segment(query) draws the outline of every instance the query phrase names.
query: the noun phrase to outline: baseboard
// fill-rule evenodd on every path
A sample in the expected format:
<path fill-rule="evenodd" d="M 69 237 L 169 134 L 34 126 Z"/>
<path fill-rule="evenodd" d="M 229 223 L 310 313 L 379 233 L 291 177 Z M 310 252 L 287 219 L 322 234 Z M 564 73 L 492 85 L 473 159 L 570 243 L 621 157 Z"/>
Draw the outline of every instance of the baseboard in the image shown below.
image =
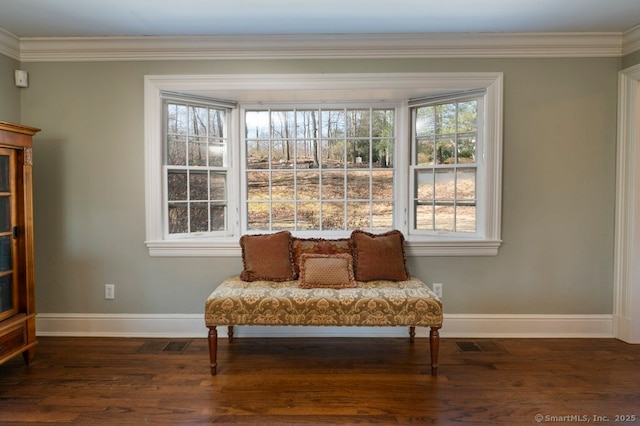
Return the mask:
<path fill-rule="evenodd" d="M 443 326 L 440 333 L 441 337 L 464 338 L 566 338 L 613 338 L 613 315 L 535 315 L 487 314 L 445 314 Z M 207 336 L 203 314 L 112 314 L 45 313 L 37 315 L 37 336 L 127 337 L 163 337 L 202 338 Z M 241 326 L 235 328 L 235 336 L 240 337 L 406 337 L 408 332 L 404 327 L 273 327 Z M 428 337 L 428 329 L 419 326 L 416 330 L 416 337 Z M 219 327 L 219 337 L 226 337 L 226 327 Z"/>

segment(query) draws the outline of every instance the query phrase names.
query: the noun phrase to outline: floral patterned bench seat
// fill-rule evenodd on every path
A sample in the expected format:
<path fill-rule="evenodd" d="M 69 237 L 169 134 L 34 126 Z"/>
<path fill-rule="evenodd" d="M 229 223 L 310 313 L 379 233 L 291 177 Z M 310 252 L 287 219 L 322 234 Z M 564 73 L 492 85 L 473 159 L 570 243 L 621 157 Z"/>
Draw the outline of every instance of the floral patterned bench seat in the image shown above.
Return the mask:
<path fill-rule="evenodd" d="M 392 277 L 401 279 L 372 279 L 365 281 L 356 280 L 350 268 L 344 268 L 344 276 L 340 277 L 341 265 L 351 266 L 352 255 L 344 253 L 336 253 L 335 243 L 328 253 L 317 253 L 317 248 L 327 241 L 294 239 L 289 247 L 296 264 L 291 274 L 275 275 L 274 279 L 261 279 L 264 277 L 249 277 L 247 271 L 253 270 L 250 260 L 244 258 L 245 269 L 242 275 L 229 277 L 212 292 L 205 302 L 205 322 L 209 330 L 209 344 L 212 376 L 216 374 L 217 326 L 228 326 L 229 340 L 233 340 L 233 327 L 249 325 L 266 326 L 402 326 L 409 327 L 410 342 L 414 341 L 416 326 L 430 327 L 430 339 L 432 375 L 437 375 L 438 363 L 439 332 L 443 319 L 441 302 L 422 281 L 405 273 Z M 314 282 L 311 261 L 318 261 L 319 268 Z M 304 243 L 313 248 L 303 253 L 301 247 Z M 348 241 L 344 243 L 352 251 L 352 242 Z M 307 285 L 311 278 L 315 285 Z"/>

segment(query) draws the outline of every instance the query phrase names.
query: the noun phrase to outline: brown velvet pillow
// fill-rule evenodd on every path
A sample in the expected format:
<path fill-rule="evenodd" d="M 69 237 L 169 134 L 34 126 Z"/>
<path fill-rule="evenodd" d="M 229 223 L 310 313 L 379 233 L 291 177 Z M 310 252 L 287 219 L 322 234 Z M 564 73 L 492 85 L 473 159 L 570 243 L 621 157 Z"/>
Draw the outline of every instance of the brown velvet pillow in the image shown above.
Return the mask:
<path fill-rule="evenodd" d="M 294 237 L 292 245 L 293 249 L 293 255 L 294 271 L 297 278 L 300 271 L 300 256 L 305 253 L 314 254 L 338 254 L 342 253 L 351 254 L 351 242 L 350 238 L 336 239 L 308 238 L 298 238 Z"/>
<path fill-rule="evenodd" d="M 356 280 L 361 281 L 386 280 L 399 281 L 407 280 L 410 276 L 406 263 L 406 257 L 404 249 L 404 237 L 402 233 L 396 230 L 387 232 L 382 234 L 373 234 L 358 230 L 354 230 L 351 235 L 353 247 L 354 270 Z"/>
<path fill-rule="evenodd" d="M 299 287 L 304 288 L 345 288 L 356 287 L 352 265 L 352 256 L 348 254 L 305 254 L 300 255 L 300 272 Z"/>
<path fill-rule="evenodd" d="M 239 277 L 244 281 L 270 280 L 271 281 L 286 281 L 295 279 L 291 257 L 291 250 L 292 240 L 290 232 L 286 231 L 283 231 L 272 234 L 250 235 L 243 235 L 240 240 L 244 269 Z"/>

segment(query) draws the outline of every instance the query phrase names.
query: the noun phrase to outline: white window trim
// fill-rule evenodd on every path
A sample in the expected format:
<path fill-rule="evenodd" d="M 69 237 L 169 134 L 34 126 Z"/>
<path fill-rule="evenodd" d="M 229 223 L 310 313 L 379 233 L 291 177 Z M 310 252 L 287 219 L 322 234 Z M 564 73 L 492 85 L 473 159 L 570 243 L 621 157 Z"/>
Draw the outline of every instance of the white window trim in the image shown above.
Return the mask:
<path fill-rule="evenodd" d="M 229 93 L 237 93 L 237 101 L 256 102 L 263 100 L 249 97 L 256 93 L 267 97 L 291 90 L 297 93 L 339 93 L 343 94 L 369 92 L 374 96 L 398 96 L 397 100 L 437 93 L 445 93 L 482 88 L 486 89 L 485 104 L 486 124 L 484 128 L 484 159 L 487 172 L 487 182 L 483 191 L 487 214 L 484 219 L 485 238 L 445 238 L 408 235 L 409 181 L 409 164 L 410 146 L 402 141 L 408 141 L 407 116 L 398 113 L 398 150 L 395 157 L 398 174 L 396 182 L 397 210 L 401 217 L 397 217 L 396 226 L 407 236 L 407 250 L 409 256 L 463 256 L 496 255 L 500 244 L 502 169 L 502 100 L 503 74 L 495 73 L 397 73 L 343 74 L 191 75 L 145 76 L 144 85 L 145 129 L 145 179 L 146 245 L 151 256 L 198 256 L 235 257 L 242 254 L 238 243 L 240 229 L 239 224 L 240 188 L 229 187 L 229 223 L 233 236 L 229 237 L 176 240 L 164 239 L 163 222 L 162 160 L 163 156 L 162 132 L 162 108 L 161 91 L 167 91 L 203 95 L 220 92 L 219 98 L 229 98 Z M 231 143 L 231 160 L 233 165 L 229 181 L 240 182 L 240 148 L 238 143 Z M 230 140 L 238 140 L 236 134 Z"/>

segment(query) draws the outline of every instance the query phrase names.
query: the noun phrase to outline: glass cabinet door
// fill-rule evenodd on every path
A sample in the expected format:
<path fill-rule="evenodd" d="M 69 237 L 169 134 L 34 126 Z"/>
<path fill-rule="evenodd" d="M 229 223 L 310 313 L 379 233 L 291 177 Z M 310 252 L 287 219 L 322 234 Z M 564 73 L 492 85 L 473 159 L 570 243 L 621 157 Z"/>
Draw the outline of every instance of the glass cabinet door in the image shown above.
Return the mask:
<path fill-rule="evenodd" d="M 15 162 L 15 150 L 0 148 L 0 320 L 12 316 L 17 310 L 17 299 L 18 301 L 14 260 L 15 244 L 14 232 L 15 220 L 15 181 L 13 177 L 13 170 Z"/>

